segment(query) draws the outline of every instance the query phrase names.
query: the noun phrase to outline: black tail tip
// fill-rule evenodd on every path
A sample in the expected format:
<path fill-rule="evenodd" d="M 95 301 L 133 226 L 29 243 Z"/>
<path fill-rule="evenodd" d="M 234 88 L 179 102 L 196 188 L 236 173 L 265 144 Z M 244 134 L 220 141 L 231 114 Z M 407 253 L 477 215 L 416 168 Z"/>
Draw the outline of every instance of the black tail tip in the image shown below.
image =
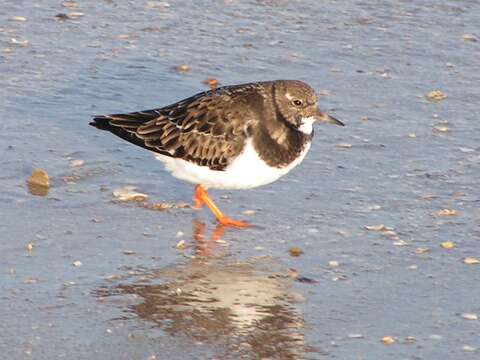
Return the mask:
<path fill-rule="evenodd" d="M 104 116 L 94 116 L 91 122 L 89 122 L 89 125 L 94 127 L 98 129 L 105 130 L 109 129 L 110 127 L 109 121 L 108 117 Z"/>

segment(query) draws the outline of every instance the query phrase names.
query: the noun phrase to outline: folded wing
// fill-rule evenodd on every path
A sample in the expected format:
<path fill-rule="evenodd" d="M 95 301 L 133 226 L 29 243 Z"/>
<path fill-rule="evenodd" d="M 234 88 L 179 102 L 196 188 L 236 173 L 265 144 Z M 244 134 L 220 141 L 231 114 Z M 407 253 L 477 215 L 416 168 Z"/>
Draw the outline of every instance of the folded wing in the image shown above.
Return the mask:
<path fill-rule="evenodd" d="M 203 166 L 207 166 L 214 170 L 223 170 L 242 150 L 247 134 L 247 125 L 252 116 L 247 106 L 237 106 L 235 92 L 230 88 L 224 88 L 199 94 L 174 104 L 162 108 L 123 114 L 114 114 L 94 117 L 91 125 L 103 130 L 107 130 L 128 141 L 142 147 L 169 157 L 178 158 Z"/>

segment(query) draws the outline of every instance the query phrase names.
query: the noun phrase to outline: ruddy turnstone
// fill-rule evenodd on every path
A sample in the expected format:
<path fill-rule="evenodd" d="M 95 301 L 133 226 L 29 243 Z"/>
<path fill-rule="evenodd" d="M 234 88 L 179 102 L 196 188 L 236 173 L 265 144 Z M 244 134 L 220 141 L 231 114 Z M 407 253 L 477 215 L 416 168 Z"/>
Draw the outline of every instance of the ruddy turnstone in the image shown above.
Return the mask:
<path fill-rule="evenodd" d="M 247 189 L 271 183 L 286 174 L 303 160 L 310 147 L 313 136 L 313 123 L 319 121 L 343 126 L 342 122 L 318 109 L 315 91 L 306 83 L 295 80 L 278 80 L 227 86 L 200 93 L 165 107 L 124 114 L 114 114 L 94 117 L 90 125 L 110 132 L 134 144 L 154 152 L 157 159 L 163 162 L 167 170 L 179 179 L 196 184 L 193 200 L 195 209 L 206 205 L 221 224 L 238 227 L 250 226 L 246 222 L 233 220 L 223 214 L 208 195 L 207 188 L 230 189 Z"/>

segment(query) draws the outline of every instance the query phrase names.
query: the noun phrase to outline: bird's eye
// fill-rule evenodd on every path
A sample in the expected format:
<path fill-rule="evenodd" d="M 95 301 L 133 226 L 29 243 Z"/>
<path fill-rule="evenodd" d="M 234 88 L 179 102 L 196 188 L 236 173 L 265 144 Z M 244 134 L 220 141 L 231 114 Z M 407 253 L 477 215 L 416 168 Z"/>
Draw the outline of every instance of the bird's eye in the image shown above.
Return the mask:
<path fill-rule="evenodd" d="M 302 101 L 297 99 L 293 101 L 293 104 L 296 106 L 300 106 L 302 105 Z"/>

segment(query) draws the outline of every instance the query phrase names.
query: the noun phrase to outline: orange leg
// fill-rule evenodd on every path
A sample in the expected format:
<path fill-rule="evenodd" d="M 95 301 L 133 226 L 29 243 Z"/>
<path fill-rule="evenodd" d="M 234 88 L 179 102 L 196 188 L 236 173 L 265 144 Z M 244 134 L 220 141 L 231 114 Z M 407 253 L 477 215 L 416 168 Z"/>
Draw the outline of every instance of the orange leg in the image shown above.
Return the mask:
<path fill-rule="evenodd" d="M 229 218 L 223 214 L 208 195 L 207 190 L 201 185 L 196 185 L 193 200 L 193 208 L 201 208 L 204 204 L 209 208 L 216 218 L 219 223 L 225 226 L 231 226 L 240 228 L 252 226 L 244 221 L 237 221 Z"/>

